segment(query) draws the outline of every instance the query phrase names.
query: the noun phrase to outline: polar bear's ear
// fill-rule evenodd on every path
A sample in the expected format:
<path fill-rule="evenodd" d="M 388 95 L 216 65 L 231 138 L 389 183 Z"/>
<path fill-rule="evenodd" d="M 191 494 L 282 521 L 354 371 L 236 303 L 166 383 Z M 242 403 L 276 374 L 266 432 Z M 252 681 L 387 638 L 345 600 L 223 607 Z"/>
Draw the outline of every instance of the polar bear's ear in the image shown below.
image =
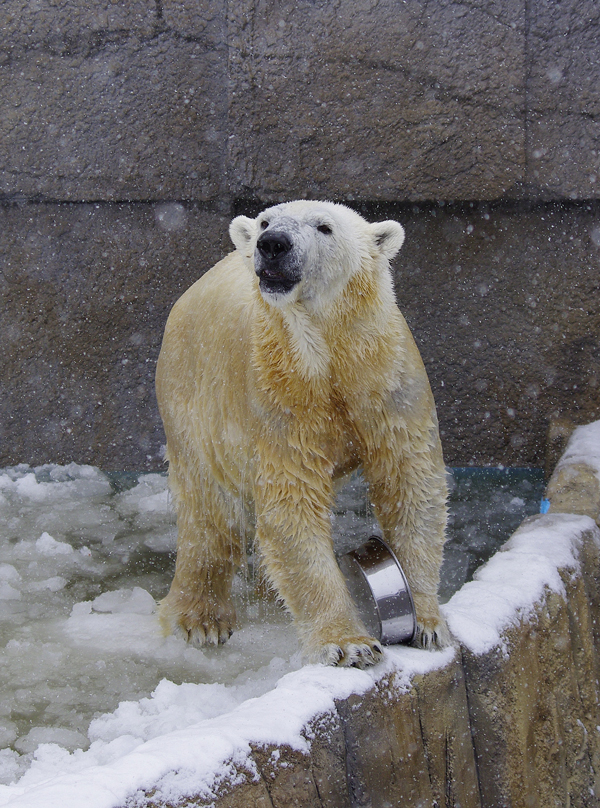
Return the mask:
<path fill-rule="evenodd" d="M 256 228 L 255 221 L 245 216 L 238 216 L 232 220 L 229 229 L 230 236 L 236 248 L 243 252 L 253 237 Z"/>
<path fill-rule="evenodd" d="M 403 227 L 397 222 L 390 220 L 370 225 L 377 246 L 383 255 L 390 261 L 397 253 L 403 244 L 405 235 Z"/>

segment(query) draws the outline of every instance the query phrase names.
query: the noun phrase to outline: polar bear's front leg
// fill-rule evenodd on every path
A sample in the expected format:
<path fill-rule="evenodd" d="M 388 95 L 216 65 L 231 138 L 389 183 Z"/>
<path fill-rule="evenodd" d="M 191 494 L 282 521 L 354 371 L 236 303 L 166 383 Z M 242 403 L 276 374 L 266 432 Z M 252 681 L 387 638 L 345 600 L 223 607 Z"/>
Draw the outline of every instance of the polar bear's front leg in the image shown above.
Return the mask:
<path fill-rule="evenodd" d="M 159 608 L 159 619 L 165 633 L 181 637 L 195 647 L 222 644 L 231 636 L 235 623 L 235 609 L 230 599 L 231 584 L 235 568 L 231 561 L 217 558 L 209 559 L 196 543 L 179 542 L 175 574 L 169 593 L 161 602 Z"/>
<path fill-rule="evenodd" d="M 381 437 L 385 442 L 384 448 L 369 452 L 364 462 L 364 471 L 369 484 L 369 493 L 386 540 L 398 557 L 409 583 L 414 601 L 417 620 L 417 630 L 414 643 L 424 648 L 444 647 L 452 641 L 445 621 L 439 609 L 438 590 L 445 538 L 447 489 L 439 439 L 432 423 L 421 430 L 414 429 L 408 440 L 406 430 L 394 429 Z"/>
<path fill-rule="evenodd" d="M 176 499 L 178 535 L 176 569 L 169 593 L 159 604 L 159 619 L 165 632 L 180 636 L 195 647 L 226 642 L 232 634 L 235 623 L 235 610 L 230 597 L 232 580 L 241 555 L 241 541 L 234 528 L 227 525 L 221 499 L 213 490 L 209 482 L 190 484 L 181 467 L 172 462 L 170 470 L 170 484 Z"/>
<path fill-rule="evenodd" d="M 369 636 L 360 619 L 334 555 L 330 527 L 331 479 L 327 471 L 304 467 L 298 476 L 289 474 L 293 452 L 289 452 L 286 461 L 271 464 L 263 463 L 257 487 L 257 523 L 256 536 L 269 579 L 291 613 L 306 655 L 312 662 L 364 668 L 377 662 L 382 657 L 382 647 L 378 640 Z"/>
<path fill-rule="evenodd" d="M 257 537 L 269 578 L 292 615 L 303 649 L 310 661 L 331 665 L 353 666 L 362 668 L 373 664 L 381 658 L 382 650 L 380 643 L 368 634 L 357 613 L 349 594 L 342 574 L 336 562 L 330 540 L 313 532 L 304 539 L 299 539 L 298 535 L 284 534 L 267 519 L 261 519 L 257 525 Z"/>

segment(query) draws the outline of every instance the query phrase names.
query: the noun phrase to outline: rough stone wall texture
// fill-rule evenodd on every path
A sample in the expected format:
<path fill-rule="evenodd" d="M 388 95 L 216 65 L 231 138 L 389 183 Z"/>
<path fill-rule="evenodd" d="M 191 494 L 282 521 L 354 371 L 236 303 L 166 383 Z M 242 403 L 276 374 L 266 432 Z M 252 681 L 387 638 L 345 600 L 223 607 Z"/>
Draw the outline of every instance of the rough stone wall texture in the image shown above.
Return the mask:
<path fill-rule="evenodd" d="M 311 745 L 310 754 L 303 754 L 288 747 L 256 747 L 252 749 L 252 762 L 247 769 L 239 769 L 231 781 L 224 782 L 216 799 L 199 797 L 185 804 L 219 808 L 387 808 L 399 805 L 445 808 L 481 808 L 479 789 L 461 664 L 458 654 L 449 666 L 418 678 L 413 688 L 404 692 L 387 678 L 363 696 L 352 696 L 336 704 L 336 711 L 322 716 L 305 729 Z M 149 793 L 147 802 L 141 803 L 149 808 L 161 808 L 165 803 L 154 801 Z"/>
<path fill-rule="evenodd" d="M 590 425 L 582 426 L 574 430 L 571 426 L 563 453 L 550 476 L 545 495 L 549 502 L 549 513 L 569 513 L 590 516 L 600 527 L 600 452 L 597 448 L 596 432 L 600 422 L 596 422 Z M 563 433 L 569 429 L 569 424 L 560 424 Z"/>
<path fill-rule="evenodd" d="M 600 151 L 599 134 L 600 94 L 599 87 L 600 67 L 594 55 L 600 46 L 600 7 L 592 0 L 555 3 L 550 0 L 536 0 L 528 6 L 527 139 L 527 181 L 531 193 L 548 198 L 563 196 L 574 199 L 597 198 L 600 179 Z"/>
<path fill-rule="evenodd" d="M 554 471 L 548 485 L 546 495 L 549 499 L 551 504 L 550 511 L 558 513 L 564 512 L 575 513 L 590 516 L 600 523 L 600 481 L 595 470 L 584 463 L 572 463 Z"/>
<path fill-rule="evenodd" d="M 9 0 L 0 7 L 0 93 L 4 110 L 0 126 L 0 193 L 7 199 L 36 199 L 68 201 L 115 201 L 189 199 L 200 201 L 221 199 L 224 193 L 227 104 L 227 48 L 223 24 L 189 39 L 161 27 L 153 2 L 113 3 L 109 2 L 40 4 Z M 8 34 L 3 19 L 8 14 Z"/>
<path fill-rule="evenodd" d="M 2 376 L 0 400 L 0 462 L 85 462 L 107 468 L 142 468 L 163 463 L 158 453 L 164 440 L 154 394 L 154 370 L 164 323 L 174 299 L 198 277 L 198 255 L 203 255 L 207 267 L 220 256 L 223 247 L 209 233 L 226 234 L 227 218 L 198 207 L 173 204 L 154 205 L 64 204 L 0 207 L 0 291 L 2 295 Z"/>
<path fill-rule="evenodd" d="M 167 311 L 181 291 L 227 250 L 226 222 L 233 214 L 292 197 L 325 197 L 361 206 L 377 217 L 387 204 L 407 227 L 408 240 L 396 264 L 399 299 L 423 351 L 438 401 L 448 462 L 542 464 L 548 419 L 567 414 L 582 422 L 597 417 L 600 405 L 597 314 L 594 310 L 600 254 L 600 160 L 599 87 L 600 10 L 594 0 L 485 2 L 358 0 L 352 4 L 319 0 L 132 0 L 128 3 L 6 0 L 0 6 L 0 154 L 1 252 L 0 464 L 73 460 L 117 468 L 155 467 L 163 438 L 152 392 L 154 364 Z M 180 213 L 155 218 L 155 205 L 182 204 Z M 131 359 L 132 376 L 113 370 L 120 359 Z M 127 314 L 112 292 L 127 287 Z M 127 357 L 111 352 L 112 344 L 132 346 Z M 46 248 L 30 247 L 40 229 Z M 60 400 L 80 414 L 74 423 Z M 140 274 L 138 251 L 149 268 Z"/>
<path fill-rule="evenodd" d="M 238 4 L 235 21 L 240 22 L 239 47 L 231 61 L 233 84 L 231 111 L 235 137 L 231 141 L 233 191 L 242 197 L 246 189 L 264 199 L 278 199 L 283 195 L 361 199 L 496 199 L 522 181 L 525 169 L 525 7 L 522 2 L 467 4 L 452 2 L 407 2 L 359 0 L 353 3 L 246 0 Z"/>
<path fill-rule="evenodd" d="M 548 592 L 534 618 L 507 632 L 502 647 L 480 656 L 464 651 L 463 661 L 483 806 L 535 806 L 541 808 L 572 806 L 597 806 L 600 789 L 600 751 L 597 728 L 600 719 L 598 677 L 600 673 L 596 628 L 599 600 L 597 572 L 600 559 L 597 546 L 591 541 L 586 543 L 585 553 L 591 555 L 586 573 L 575 579 L 571 571 L 564 575 L 566 597 Z"/>
<path fill-rule="evenodd" d="M 600 206 L 590 205 L 585 208 L 547 205 L 531 210 L 484 207 L 407 211 L 399 217 L 406 226 L 407 240 L 396 261 L 396 287 L 399 304 L 415 334 L 427 367 L 438 407 L 446 460 L 450 463 L 531 465 L 543 466 L 546 433 L 549 423 L 566 413 L 579 424 L 600 418 L 600 312 L 596 302 L 600 291 Z"/>

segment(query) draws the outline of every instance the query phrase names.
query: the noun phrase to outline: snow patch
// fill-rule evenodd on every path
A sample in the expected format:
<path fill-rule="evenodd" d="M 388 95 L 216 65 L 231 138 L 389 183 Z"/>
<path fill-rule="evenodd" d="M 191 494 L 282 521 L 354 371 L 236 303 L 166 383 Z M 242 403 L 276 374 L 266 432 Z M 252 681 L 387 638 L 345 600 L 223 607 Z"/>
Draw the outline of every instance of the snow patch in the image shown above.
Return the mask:
<path fill-rule="evenodd" d="M 413 677 L 448 665 L 454 657 L 454 648 L 432 653 L 404 647 L 386 649 L 383 664 L 368 671 L 336 669 L 313 665 L 282 676 L 270 691 L 254 699 L 250 685 L 233 688 L 223 685 L 160 683 L 150 698 L 122 703 L 117 710 L 92 722 L 89 733 L 92 743 L 87 751 L 69 752 L 52 743 L 38 747 L 32 766 L 16 786 L 0 791 L 0 804 L 17 808 L 56 805 L 66 808 L 84 805 L 88 808 L 115 808 L 136 793 L 153 790 L 155 801 L 176 802 L 192 795 L 211 797 L 222 780 L 236 774 L 236 767 L 250 770 L 250 745 L 287 745 L 306 754 L 311 750 L 306 728 L 313 719 L 335 710 L 335 701 L 366 692 L 384 677 L 393 676 L 397 688 L 406 689 Z"/>
<path fill-rule="evenodd" d="M 467 583 L 442 607 L 452 634 L 474 654 L 483 654 L 502 644 L 502 633 L 533 613 L 536 603 L 542 598 L 545 588 L 564 595 L 564 585 L 558 570 L 579 570 L 578 553 L 584 532 L 590 532 L 600 544 L 600 530 L 590 517 L 564 514 L 549 514 L 528 518 L 497 553 L 475 573 L 473 581 Z"/>
<path fill-rule="evenodd" d="M 557 470 L 565 466 L 578 463 L 583 463 L 593 468 L 600 483 L 600 421 L 596 421 L 590 424 L 577 427 L 572 434 L 568 441 L 566 449 L 557 465 Z"/>

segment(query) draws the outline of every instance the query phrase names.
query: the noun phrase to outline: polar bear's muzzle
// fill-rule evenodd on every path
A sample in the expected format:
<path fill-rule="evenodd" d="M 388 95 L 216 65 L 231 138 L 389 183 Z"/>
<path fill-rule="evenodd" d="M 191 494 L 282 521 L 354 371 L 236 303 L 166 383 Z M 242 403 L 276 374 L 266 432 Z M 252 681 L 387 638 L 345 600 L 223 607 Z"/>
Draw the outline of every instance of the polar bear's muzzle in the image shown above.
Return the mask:
<path fill-rule="evenodd" d="M 255 269 L 262 292 L 272 294 L 289 292 L 301 279 L 300 268 L 291 238 L 284 231 L 263 233 L 258 239 L 255 254 Z"/>

